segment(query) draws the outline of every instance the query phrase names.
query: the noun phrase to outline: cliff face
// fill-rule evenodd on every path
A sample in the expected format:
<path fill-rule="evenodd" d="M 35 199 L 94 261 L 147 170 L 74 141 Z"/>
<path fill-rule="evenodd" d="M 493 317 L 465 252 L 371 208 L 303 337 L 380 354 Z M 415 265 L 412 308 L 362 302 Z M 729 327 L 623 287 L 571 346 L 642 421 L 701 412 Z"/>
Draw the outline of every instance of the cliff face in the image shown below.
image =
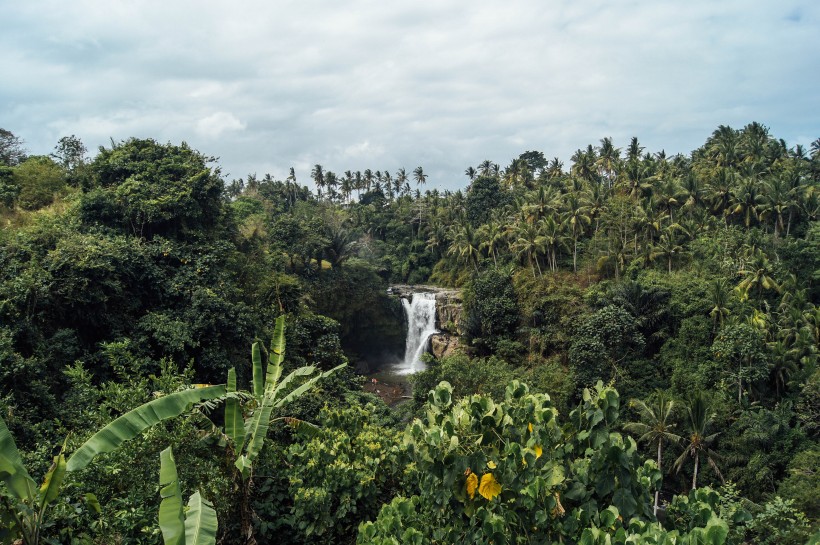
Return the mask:
<path fill-rule="evenodd" d="M 434 356 L 439 359 L 453 354 L 460 346 L 459 338 L 461 333 L 461 325 L 463 310 L 463 302 L 460 290 L 426 286 L 393 285 L 390 289 L 391 294 L 398 297 L 409 297 L 414 293 L 423 292 L 436 294 L 436 327 L 440 332 L 431 337 L 431 351 Z"/>

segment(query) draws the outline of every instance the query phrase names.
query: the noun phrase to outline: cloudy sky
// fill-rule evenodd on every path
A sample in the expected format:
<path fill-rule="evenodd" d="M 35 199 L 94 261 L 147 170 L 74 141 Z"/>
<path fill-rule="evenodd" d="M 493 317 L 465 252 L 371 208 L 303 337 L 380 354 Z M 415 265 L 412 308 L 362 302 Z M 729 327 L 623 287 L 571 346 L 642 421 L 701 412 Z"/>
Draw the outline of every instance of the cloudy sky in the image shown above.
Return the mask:
<path fill-rule="evenodd" d="M 188 143 L 208 155 L 218 156 L 227 179 L 267 173 L 283 179 L 291 165 L 305 184 L 313 163 L 334 171 L 425 167 L 431 186 L 456 188 L 465 185 L 464 169 L 487 158 L 504 165 L 525 150 L 538 150 L 567 164 L 573 151 L 608 136 L 622 149 L 636 135 L 648 151 L 691 152 L 721 123 L 739 128 L 754 119 L 791 145 L 808 144 L 820 136 L 820 3 L 816 0 L 495 0 L 331 1 L 83 0 L 0 0 L 0 126 L 23 138 L 30 153 L 50 153 L 60 136 L 75 134 L 91 149 L 133 136 Z"/>

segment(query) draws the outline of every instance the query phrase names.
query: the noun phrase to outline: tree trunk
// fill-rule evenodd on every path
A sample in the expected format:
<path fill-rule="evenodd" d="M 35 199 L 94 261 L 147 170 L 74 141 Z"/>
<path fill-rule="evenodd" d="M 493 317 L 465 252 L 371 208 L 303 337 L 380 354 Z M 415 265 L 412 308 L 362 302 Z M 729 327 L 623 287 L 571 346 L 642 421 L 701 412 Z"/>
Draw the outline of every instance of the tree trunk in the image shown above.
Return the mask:
<path fill-rule="evenodd" d="M 700 455 L 696 454 L 695 459 L 695 465 L 694 469 L 692 485 L 692 489 L 695 490 L 697 487 L 698 468 L 699 466 L 699 456 Z"/>
<path fill-rule="evenodd" d="M 659 440 L 657 454 L 657 462 L 659 470 L 661 469 L 662 459 L 662 440 Z M 655 498 L 653 511 L 653 515 L 657 518 L 657 514 L 659 503 L 659 488 L 655 493 Z"/>
<path fill-rule="evenodd" d="M 577 274 L 577 237 L 572 240 L 574 241 L 573 250 L 573 272 Z"/>

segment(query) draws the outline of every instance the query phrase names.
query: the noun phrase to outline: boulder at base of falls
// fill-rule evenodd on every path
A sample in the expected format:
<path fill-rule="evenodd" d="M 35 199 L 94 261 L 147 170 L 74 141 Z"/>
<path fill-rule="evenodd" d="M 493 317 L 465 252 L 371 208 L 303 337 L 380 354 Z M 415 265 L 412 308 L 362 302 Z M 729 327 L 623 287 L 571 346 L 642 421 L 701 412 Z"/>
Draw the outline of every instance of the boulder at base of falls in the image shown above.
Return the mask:
<path fill-rule="evenodd" d="M 448 334 L 435 334 L 430 337 L 431 352 L 435 358 L 440 359 L 447 357 L 455 353 L 460 348 L 459 338 Z"/>

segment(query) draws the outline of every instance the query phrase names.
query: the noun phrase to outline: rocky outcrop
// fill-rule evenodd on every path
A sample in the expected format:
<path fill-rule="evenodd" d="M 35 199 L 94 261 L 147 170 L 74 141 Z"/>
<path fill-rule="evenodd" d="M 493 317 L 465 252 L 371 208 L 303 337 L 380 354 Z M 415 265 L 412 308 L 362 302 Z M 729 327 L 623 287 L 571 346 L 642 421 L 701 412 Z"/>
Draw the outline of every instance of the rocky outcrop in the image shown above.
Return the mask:
<path fill-rule="evenodd" d="M 437 328 L 442 331 L 455 335 L 461 335 L 462 305 L 461 292 L 453 291 L 437 293 L 436 300 Z"/>
<path fill-rule="evenodd" d="M 431 352 L 435 358 L 440 359 L 453 355 L 460 348 L 460 342 L 458 337 L 445 333 L 441 334 L 435 334 L 430 337 L 430 342 Z"/>

